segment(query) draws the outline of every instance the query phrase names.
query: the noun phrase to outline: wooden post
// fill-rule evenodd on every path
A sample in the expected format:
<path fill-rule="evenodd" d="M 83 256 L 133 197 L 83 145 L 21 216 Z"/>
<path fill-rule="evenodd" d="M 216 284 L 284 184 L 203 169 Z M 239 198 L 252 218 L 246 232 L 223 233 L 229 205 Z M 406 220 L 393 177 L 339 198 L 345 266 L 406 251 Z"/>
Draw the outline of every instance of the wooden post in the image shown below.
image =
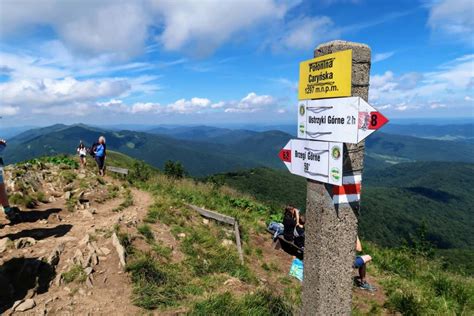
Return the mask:
<path fill-rule="evenodd" d="M 350 315 L 352 299 L 352 267 L 355 256 L 359 203 L 344 204 L 334 205 L 331 194 L 334 186 L 308 180 L 307 185 L 307 203 L 305 241 L 305 256 L 302 304 L 301 315 Z M 358 96 L 367 101 L 369 84 L 371 51 L 367 45 L 342 41 L 334 41 L 317 46 L 314 52 L 315 57 L 321 56 L 339 51 L 352 49 L 352 96 Z M 361 174 L 363 169 L 363 161 L 365 144 L 362 142 L 358 144 L 344 144 L 343 175 Z"/>
<path fill-rule="evenodd" d="M 242 265 L 244 264 L 244 260 L 243 255 L 241 244 L 239 227 L 237 219 L 234 224 L 234 229 L 236 241 L 236 243 L 239 255 L 240 260 Z"/>

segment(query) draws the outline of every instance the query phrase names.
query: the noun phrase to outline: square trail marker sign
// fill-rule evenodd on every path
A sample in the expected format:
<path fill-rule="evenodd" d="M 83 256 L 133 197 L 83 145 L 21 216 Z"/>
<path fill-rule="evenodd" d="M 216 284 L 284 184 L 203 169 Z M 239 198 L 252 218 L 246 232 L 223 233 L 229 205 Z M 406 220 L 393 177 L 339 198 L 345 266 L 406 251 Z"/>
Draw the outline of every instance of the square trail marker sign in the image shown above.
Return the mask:
<path fill-rule="evenodd" d="M 309 60 L 300 63 L 298 99 L 301 100 L 327 98 L 351 96 L 352 64 L 352 50 L 345 50 Z"/>

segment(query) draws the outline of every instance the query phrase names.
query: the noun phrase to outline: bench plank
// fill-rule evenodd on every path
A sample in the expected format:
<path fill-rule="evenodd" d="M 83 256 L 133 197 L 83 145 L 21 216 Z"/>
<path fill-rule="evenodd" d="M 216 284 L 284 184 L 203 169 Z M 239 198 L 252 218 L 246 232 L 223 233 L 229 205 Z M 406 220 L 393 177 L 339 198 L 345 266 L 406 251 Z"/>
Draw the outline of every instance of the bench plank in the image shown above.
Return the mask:
<path fill-rule="evenodd" d="M 215 212 L 202 208 L 196 206 L 191 204 L 186 204 L 186 205 L 199 213 L 204 216 L 222 222 L 232 225 L 236 224 L 235 223 L 235 219 L 229 216 L 228 216 Z"/>
<path fill-rule="evenodd" d="M 128 175 L 129 170 L 125 168 L 116 167 L 112 166 L 108 166 L 106 167 L 107 171 L 109 171 L 122 174 L 127 175 Z"/>

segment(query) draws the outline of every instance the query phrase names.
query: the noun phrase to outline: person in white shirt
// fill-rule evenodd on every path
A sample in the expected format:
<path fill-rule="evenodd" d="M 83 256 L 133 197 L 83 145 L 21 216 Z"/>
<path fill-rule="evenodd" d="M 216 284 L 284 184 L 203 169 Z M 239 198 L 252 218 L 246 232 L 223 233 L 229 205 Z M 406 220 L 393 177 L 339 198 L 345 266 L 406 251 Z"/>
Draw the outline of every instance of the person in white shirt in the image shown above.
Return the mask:
<path fill-rule="evenodd" d="M 87 149 L 85 145 L 84 146 L 82 140 L 77 148 L 77 152 L 79 155 L 80 162 L 82 167 L 84 167 L 86 164 Z"/>

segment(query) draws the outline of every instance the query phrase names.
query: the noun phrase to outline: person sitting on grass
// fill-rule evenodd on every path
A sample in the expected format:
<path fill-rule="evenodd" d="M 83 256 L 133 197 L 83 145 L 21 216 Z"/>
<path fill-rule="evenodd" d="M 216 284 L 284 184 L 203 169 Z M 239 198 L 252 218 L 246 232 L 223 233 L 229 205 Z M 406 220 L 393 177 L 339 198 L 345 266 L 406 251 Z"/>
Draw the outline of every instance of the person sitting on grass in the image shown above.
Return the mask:
<path fill-rule="evenodd" d="M 12 225 L 13 224 L 21 221 L 21 216 L 18 208 L 14 207 L 10 207 L 7 194 L 6 189 L 4 182 L 3 167 L 3 160 L 1 155 L 6 146 L 6 141 L 0 138 L 0 203 L 2 206 L 6 216 Z"/>
<path fill-rule="evenodd" d="M 366 280 L 366 269 L 367 263 L 371 261 L 372 257 L 369 255 L 357 255 L 354 262 L 353 267 L 358 269 L 359 275 L 359 277 L 356 277 L 355 282 L 357 286 L 364 290 L 373 291 L 377 290 L 376 289 L 376 288 L 369 284 Z M 356 246 L 356 252 L 361 254 L 362 250 L 362 246 L 358 236 L 357 235 Z"/>
<path fill-rule="evenodd" d="M 305 221 L 305 217 L 304 215 L 300 215 L 299 218 L 299 225 L 296 225 L 294 232 L 295 237 L 294 238 L 294 244 L 298 247 L 302 249 L 304 249 L 305 235 L 304 236 L 305 228 L 304 229 Z"/>
<path fill-rule="evenodd" d="M 294 207 L 290 205 L 288 205 L 285 209 L 283 221 L 284 230 L 283 231 L 283 235 L 285 239 L 285 240 L 293 242 L 295 235 L 295 229 L 298 224 L 299 226 L 299 210 Z"/>

